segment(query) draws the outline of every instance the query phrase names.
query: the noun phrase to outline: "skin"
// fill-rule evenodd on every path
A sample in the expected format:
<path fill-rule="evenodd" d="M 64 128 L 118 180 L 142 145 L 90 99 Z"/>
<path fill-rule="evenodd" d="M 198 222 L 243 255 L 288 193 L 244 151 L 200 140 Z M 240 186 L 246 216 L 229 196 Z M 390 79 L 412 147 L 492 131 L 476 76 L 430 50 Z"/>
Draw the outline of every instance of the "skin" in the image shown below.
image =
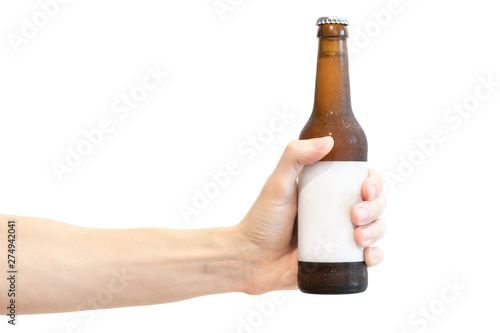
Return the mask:
<path fill-rule="evenodd" d="M 304 166 L 318 161 L 332 149 L 334 140 L 330 137 L 293 141 L 286 148 L 277 166 L 266 182 L 260 194 L 244 218 L 236 226 L 191 230 L 175 230 L 160 228 L 120 229 L 103 229 L 85 228 L 46 219 L 6 215 L 0 215 L 0 249 L 6 249 L 8 244 L 7 221 L 16 220 L 16 258 L 17 280 L 22 279 L 22 284 L 16 286 L 16 314 L 52 313 L 165 303 L 206 295 L 228 292 L 241 292 L 256 295 L 275 290 L 297 289 L 297 239 L 295 218 L 297 211 L 297 177 Z M 385 208 L 381 179 L 377 172 L 370 170 L 361 190 L 364 201 L 354 206 L 351 211 L 351 219 L 357 227 L 354 232 L 355 241 L 365 248 L 364 255 L 367 266 L 375 266 L 384 256 L 379 248 L 369 246 L 385 235 L 385 222 L 379 218 Z M 0 303 L 4 312 L 11 299 L 7 294 L 11 284 L 5 278 L 0 281 Z M 0 269 L 4 272 L 9 270 L 5 259 L 0 261 Z M 366 210 L 364 216 L 360 209 Z"/>

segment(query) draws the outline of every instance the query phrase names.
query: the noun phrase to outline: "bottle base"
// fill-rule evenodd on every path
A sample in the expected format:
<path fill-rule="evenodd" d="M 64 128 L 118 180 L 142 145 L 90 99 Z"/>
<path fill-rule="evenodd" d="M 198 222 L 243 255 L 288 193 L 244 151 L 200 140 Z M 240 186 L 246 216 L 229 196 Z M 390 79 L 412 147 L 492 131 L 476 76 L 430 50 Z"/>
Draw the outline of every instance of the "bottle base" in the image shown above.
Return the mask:
<path fill-rule="evenodd" d="M 349 262 L 335 263 L 313 262 L 308 262 L 298 261 L 298 285 L 300 290 L 305 293 L 314 294 L 350 294 L 363 292 L 367 289 L 368 283 L 368 274 L 365 262 Z"/>

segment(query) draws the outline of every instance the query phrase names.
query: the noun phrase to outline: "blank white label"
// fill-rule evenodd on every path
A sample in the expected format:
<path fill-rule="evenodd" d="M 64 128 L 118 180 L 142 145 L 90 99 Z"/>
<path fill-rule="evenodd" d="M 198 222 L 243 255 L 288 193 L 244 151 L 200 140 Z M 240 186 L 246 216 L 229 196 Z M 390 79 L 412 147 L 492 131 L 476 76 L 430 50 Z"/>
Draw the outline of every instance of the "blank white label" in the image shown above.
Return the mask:
<path fill-rule="evenodd" d="M 354 231 L 355 225 L 351 222 L 350 211 L 354 205 L 362 201 L 361 188 L 363 182 L 367 176 L 367 162 L 351 161 L 321 161 L 304 167 L 299 177 L 298 186 L 298 261 L 319 262 L 357 262 L 364 261 L 363 254 L 363 248 L 356 244 L 354 237 Z"/>

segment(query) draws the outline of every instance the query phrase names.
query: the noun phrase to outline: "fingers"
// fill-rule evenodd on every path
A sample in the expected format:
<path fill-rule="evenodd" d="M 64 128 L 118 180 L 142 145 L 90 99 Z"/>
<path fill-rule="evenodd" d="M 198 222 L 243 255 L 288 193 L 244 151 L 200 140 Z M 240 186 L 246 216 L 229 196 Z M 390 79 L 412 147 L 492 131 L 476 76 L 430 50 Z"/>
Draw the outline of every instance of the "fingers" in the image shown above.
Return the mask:
<path fill-rule="evenodd" d="M 385 209 L 386 205 L 386 200 L 384 195 L 380 194 L 374 200 L 361 202 L 353 206 L 351 210 L 351 219 L 354 224 L 358 226 L 362 226 L 370 223 L 376 220 L 382 214 Z"/>
<path fill-rule="evenodd" d="M 386 232 L 386 222 L 379 218 L 386 207 L 386 199 L 382 193 L 383 187 L 383 182 L 378 172 L 369 169 L 367 179 L 363 182 L 361 190 L 362 197 L 364 201 L 353 206 L 351 210 L 351 219 L 354 224 L 358 226 L 354 231 L 355 240 L 360 246 L 365 247 L 364 252 L 365 263 L 370 267 L 379 264 L 383 258 L 383 253 L 381 249 L 377 247 L 368 247 L 384 236 Z"/>
<path fill-rule="evenodd" d="M 296 140 L 289 143 L 286 148 L 274 172 L 276 174 L 290 182 L 294 182 L 305 165 L 311 164 L 318 161 L 328 153 L 333 147 L 333 138 L 329 136 L 306 140 Z"/>
<path fill-rule="evenodd" d="M 363 182 L 361 190 L 361 195 L 362 193 L 363 200 L 372 200 L 378 197 L 382 192 L 383 188 L 383 184 L 382 179 L 379 173 L 372 169 L 368 169 L 368 175 L 367 179 Z"/>
<path fill-rule="evenodd" d="M 365 262 L 368 267 L 371 267 L 376 265 L 380 263 L 383 259 L 383 253 L 381 249 L 377 247 L 368 247 L 364 249 L 364 256 Z"/>
<path fill-rule="evenodd" d="M 354 232 L 354 236 L 357 244 L 362 247 L 366 247 L 374 243 L 385 235 L 386 231 L 386 222 L 382 219 L 377 219 L 376 221 L 365 226 L 355 228 Z"/>
<path fill-rule="evenodd" d="M 386 200 L 382 193 L 383 185 L 381 177 L 377 171 L 370 169 L 368 172 L 368 178 L 362 183 L 361 193 L 364 201 L 353 206 L 351 210 L 351 219 L 354 224 L 361 226 L 368 224 L 374 221 L 382 214 L 386 207 Z"/>

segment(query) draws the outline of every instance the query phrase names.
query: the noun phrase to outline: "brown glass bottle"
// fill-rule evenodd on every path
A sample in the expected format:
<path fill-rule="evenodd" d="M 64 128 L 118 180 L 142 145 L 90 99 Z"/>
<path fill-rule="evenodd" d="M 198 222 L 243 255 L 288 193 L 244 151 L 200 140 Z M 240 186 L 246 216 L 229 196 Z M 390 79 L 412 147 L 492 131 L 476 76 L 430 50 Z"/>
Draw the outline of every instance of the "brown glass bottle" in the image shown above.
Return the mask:
<path fill-rule="evenodd" d="M 361 184 L 367 175 L 367 141 L 364 132 L 354 116 L 351 107 L 347 49 L 347 20 L 342 18 L 330 17 L 317 19 L 319 45 L 317 67 L 315 99 L 312 113 L 301 133 L 299 139 L 307 139 L 331 135 L 334 140 L 334 148 L 320 161 L 304 168 L 299 179 L 298 236 L 299 247 L 298 284 L 301 292 L 319 294 L 345 294 L 362 292 L 366 290 L 368 282 L 367 269 L 363 256 L 363 249 L 355 244 L 353 231 L 354 227 L 350 219 L 350 210 L 353 204 L 361 201 Z"/>

